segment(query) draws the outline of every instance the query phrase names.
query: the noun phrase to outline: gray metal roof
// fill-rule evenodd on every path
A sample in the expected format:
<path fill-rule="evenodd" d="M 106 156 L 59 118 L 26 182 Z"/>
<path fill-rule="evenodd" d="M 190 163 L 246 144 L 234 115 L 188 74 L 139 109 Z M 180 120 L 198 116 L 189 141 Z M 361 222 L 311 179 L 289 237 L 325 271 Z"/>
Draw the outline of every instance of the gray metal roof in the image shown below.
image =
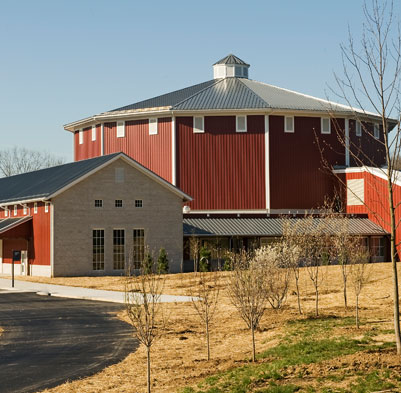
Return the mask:
<path fill-rule="evenodd" d="M 35 171 L 8 177 L 0 178 L 0 203 L 6 203 L 14 201 L 19 201 L 40 198 L 45 198 L 79 178 L 112 159 L 120 153 L 113 154 L 75 162 Z"/>
<path fill-rule="evenodd" d="M 182 89 L 178 90 L 136 103 L 126 106 L 115 109 L 110 111 L 111 112 L 131 110 L 150 108 L 161 107 L 168 107 L 173 106 L 182 101 L 198 93 L 204 89 L 209 87 L 216 83 L 216 80 L 211 80 L 198 84 Z"/>
<path fill-rule="evenodd" d="M 193 235 L 202 236 L 270 236 L 275 237 L 282 236 L 283 232 L 283 224 L 289 220 L 281 218 L 184 218 L 183 225 L 184 236 L 189 236 Z M 387 233 L 381 227 L 366 218 L 348 218 L 349 228 L 349 233 L 355 235 L 383 235 Z M 290 221 L 299 226 L 300 230 L 310 230 L 310 222 L 300 218 L 291 218 Z M 333 233 L 337 232 L 341 221 L 333 219 L 329 228 L 327 229 L 329 233 Z M 313 218 L 315 228 L 319 228 L 321 224 L 321 218 Z M 303 222 L 305 225 L 303 229 Z"/>
<path fill-rule="evenodd" d="M 257 95 L 253 90 L 249 88 L 242 82 L 242 78 L 231 78 L 218 79 L 218 82 L 187 99 L 173 106 L 172 109 L 177 110 L 197 110 L 220 109 L 257 109 L 269 108 L 268 104 Z"/>
<path fill-rule="evenodd" d="M 12 218 L 8 218 L 0 220 L 0 234 L 1 234 L 21 224 L 31 220 L 33 218 L 30 216 L 25 216 L 27 217 Z"/>
<path fill-rule="evenodd" d="M 221 64 L 231 64 L 236 65 L 234 64 L 243 65 L 250 66 L 242 60 L 236 56 L 232 54 L 230 54 L 225 57 L 214 63 L 214 65 Z"/>

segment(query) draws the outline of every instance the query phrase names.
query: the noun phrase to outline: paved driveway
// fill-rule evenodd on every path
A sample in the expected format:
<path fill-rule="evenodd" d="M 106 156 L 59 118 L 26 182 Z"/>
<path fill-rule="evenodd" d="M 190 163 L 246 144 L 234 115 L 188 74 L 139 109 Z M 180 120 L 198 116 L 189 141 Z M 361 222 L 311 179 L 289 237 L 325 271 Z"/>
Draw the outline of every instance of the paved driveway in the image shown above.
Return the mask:
<path fill-rule="evenodd" d="M 5 330 L 0 338 L 0 393 L 33 392 L 58 385 L 66 381 L 94 374 L 107 366 L 122 360 L 138 346 L 133 338 L 131 326 L 113 317 L 123 307 L 119 304 L 41 296 L 31 293 L 20 293 L 0 292 L 0 324 Z"/>

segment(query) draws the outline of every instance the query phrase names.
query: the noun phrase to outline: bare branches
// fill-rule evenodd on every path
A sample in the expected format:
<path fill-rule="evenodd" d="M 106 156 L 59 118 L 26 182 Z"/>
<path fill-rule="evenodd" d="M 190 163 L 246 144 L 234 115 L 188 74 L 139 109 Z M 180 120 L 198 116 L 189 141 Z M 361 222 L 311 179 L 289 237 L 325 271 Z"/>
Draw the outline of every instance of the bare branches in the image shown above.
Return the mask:
<path fill-rule="evenodd" d="M 61 158 L 55 156 L 50 153 L 31 150 L 19 147 L 14 147 L 11 149 L 0 150 L 0 176 L 5 176 L 5 177 L 23 173 L 45 168 L 63 164 L 65 161 Z"/>

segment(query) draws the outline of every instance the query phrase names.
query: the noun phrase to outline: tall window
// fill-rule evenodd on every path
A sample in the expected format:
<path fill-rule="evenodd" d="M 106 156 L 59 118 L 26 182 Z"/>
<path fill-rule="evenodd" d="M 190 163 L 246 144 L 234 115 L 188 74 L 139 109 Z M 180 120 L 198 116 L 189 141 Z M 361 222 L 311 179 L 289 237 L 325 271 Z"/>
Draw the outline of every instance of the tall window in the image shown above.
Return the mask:
<path fill-rule="evenodd" d="M 356 131 L 356 136 L 360 137 L 361 135 L 362 137 L 362 130 L 361 123 L 358 121 L 356 121 L 356 128 L 355 133 Z"/>
<path fill-rule="evenodd" d="M 380 129 L 379 124 L 375 123 L 374 126 L 374 137 L 377 139 L 381 138 L 380 137 Z"/>
<path fill-rule="evenodd" d="M 294 117 L 292 116 L 286 116 L 285 119 L 285 132 L 290 133 L 294 133 Z"/>
<path fill-rule="evenodd" d="M 14 216 L 18 216 L 17 215 L 18 210 L 17 205 L 14 205 Z"/>
<path fill-rule="evenodd" d="M 93 230 L 93 270 L 104 270 L 104 230 L 102 229 L 97 229 Z"/>
<path fill-rule="evenodd" d="M 9 213 L 8 206 L 6 206 L 4 211 L 5 213 L 5 217 L 8 217 L 8 211 Z"/>
<path fill-rule="evenodd" d="M 125 268 L 125 230 L 123 229 L 117 229 L 113 230 L 113 269 L 115 269 L 120 270 Z"/>
<path fill-rule="evenodd" d="M 384 238 L 382 237 L 372 237 L 372 244 L 371 242 L 372 248 L 371 250 L 373 258 L 374 257 L 384 257 Z"/>
<path fill-rule="evenodd" d="M 136 269 L 140 269 L 144 258 L 144 229 L 134 229 L 133 232 L 133 267 Z"/>
<path fill-rule="evenodd" d="M 34 213 L 37 214 L 38 210 L 38 205 L 35 201 L 34 206 Z"/>

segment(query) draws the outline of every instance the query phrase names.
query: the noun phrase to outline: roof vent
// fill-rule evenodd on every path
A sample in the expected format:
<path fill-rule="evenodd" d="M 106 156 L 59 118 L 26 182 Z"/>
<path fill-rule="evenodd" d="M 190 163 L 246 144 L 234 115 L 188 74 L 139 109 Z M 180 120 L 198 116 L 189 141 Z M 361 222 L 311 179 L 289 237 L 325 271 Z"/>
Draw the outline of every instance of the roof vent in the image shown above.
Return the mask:
<path fill-rule="evenodd" d="M 213 65 L 214 79 L 224 78 L 229 77 L 233 77 L 248 78 L 248 68 L 251 66 L 231 53 L 229 55 L 220 60 Z"/>

